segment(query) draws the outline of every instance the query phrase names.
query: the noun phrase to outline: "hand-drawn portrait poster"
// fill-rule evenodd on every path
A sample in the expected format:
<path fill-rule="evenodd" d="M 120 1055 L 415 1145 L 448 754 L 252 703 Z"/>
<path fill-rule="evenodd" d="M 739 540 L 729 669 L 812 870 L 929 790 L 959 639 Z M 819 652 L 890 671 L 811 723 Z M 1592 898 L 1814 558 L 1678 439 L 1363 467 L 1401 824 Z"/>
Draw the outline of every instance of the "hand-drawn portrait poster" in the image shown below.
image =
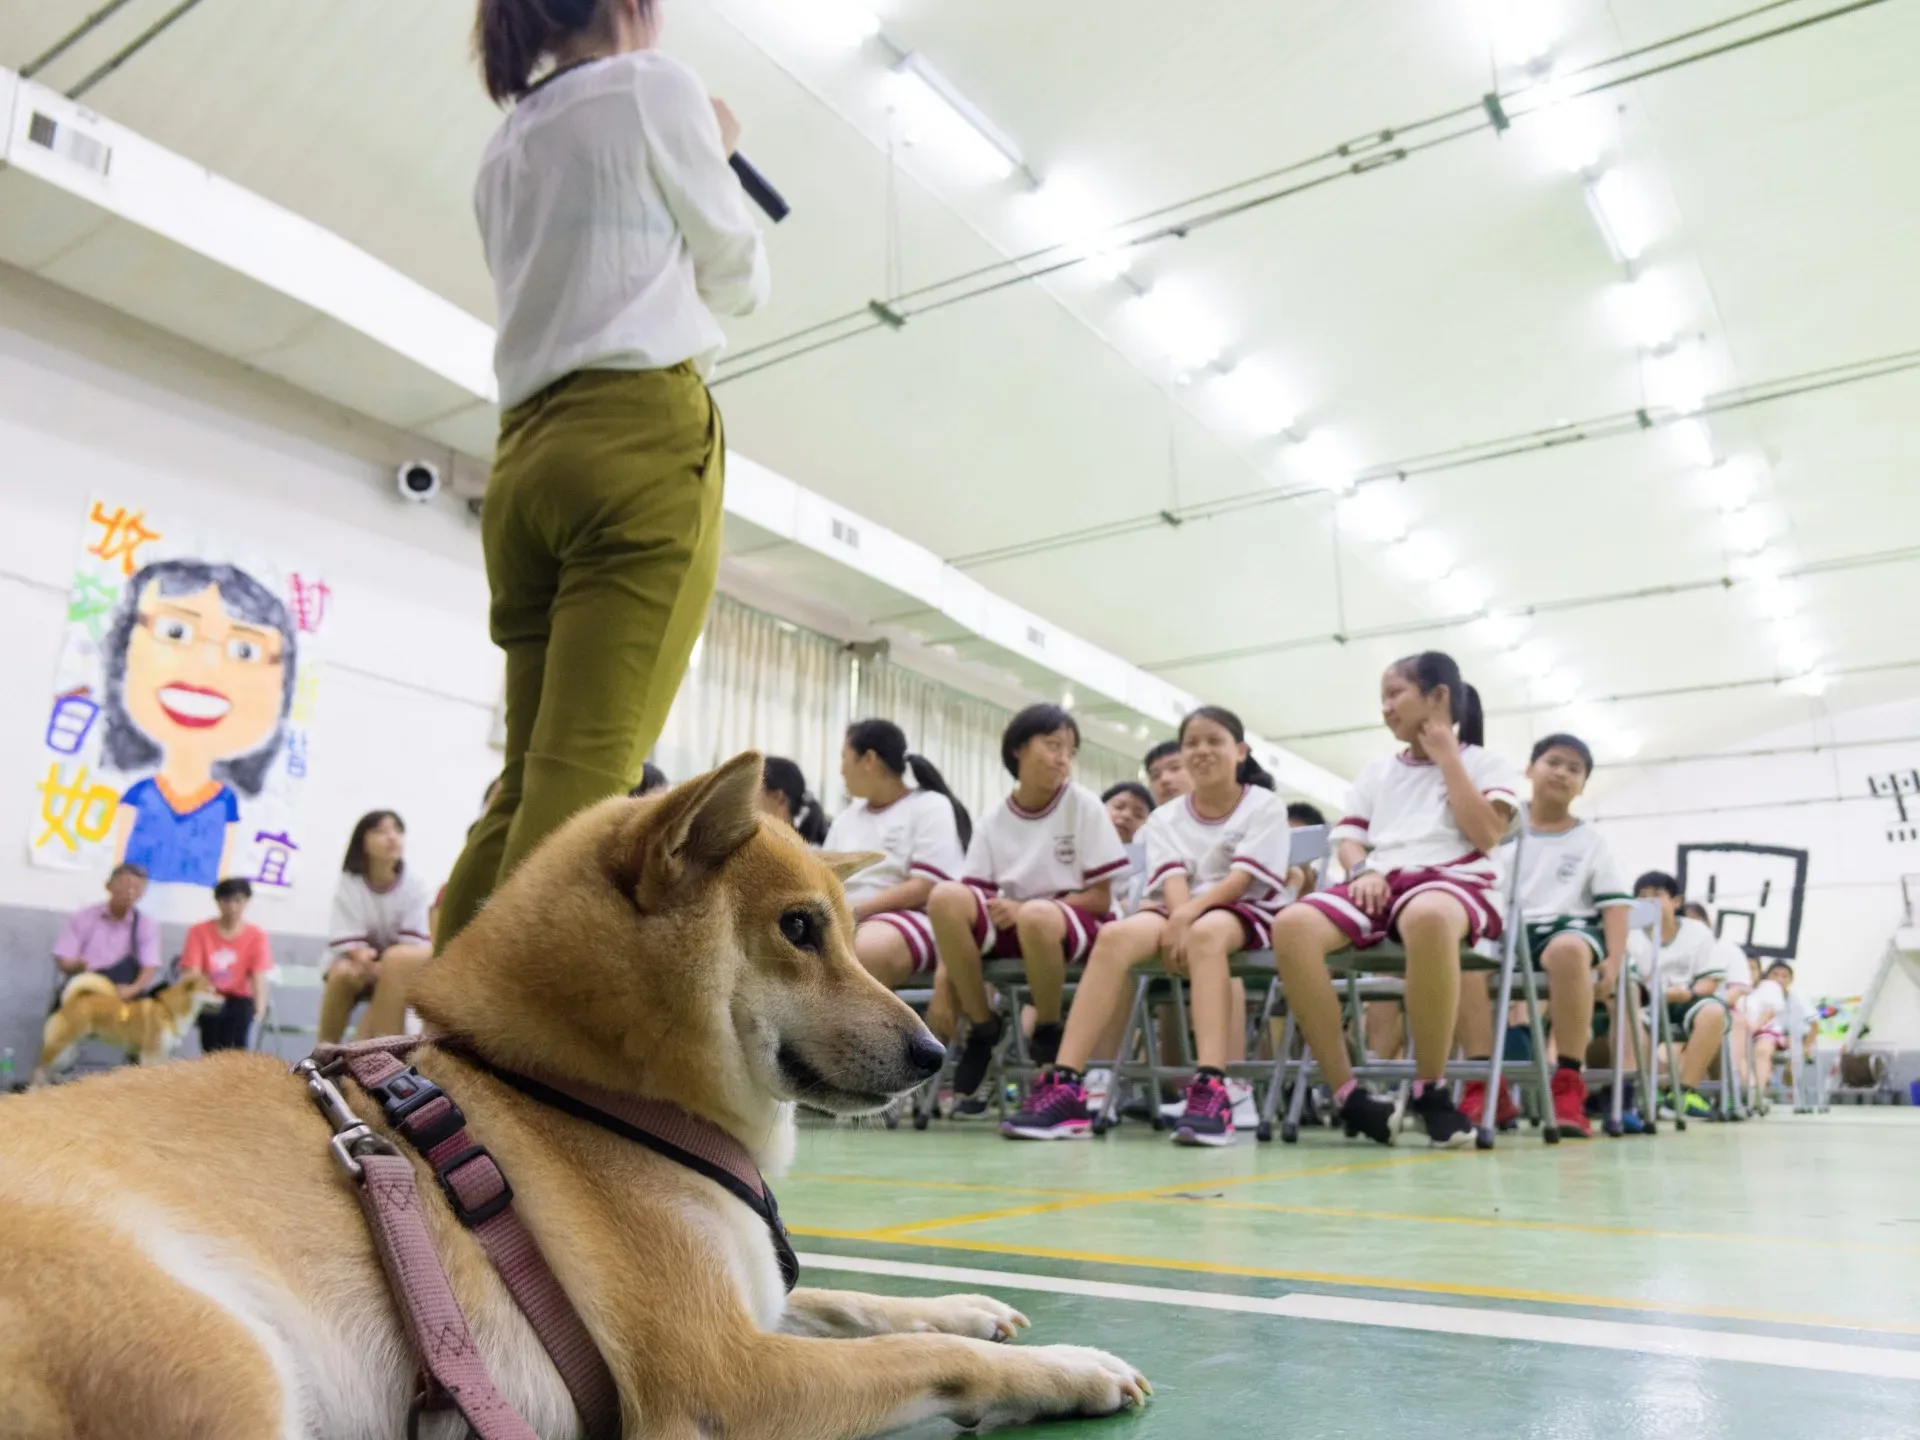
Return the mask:
<path fill-rule="evenodd" d="M 299 820 L 331 593 L 324 578 L 153 511 L 97 499 L 90 505 L 69 599 L 65 640 L 35 766 L 36 804 L 28 842 L 34 863 L 101 873 L 122 860 L 143 865 L 153 883 L 207 888 L 227 876 L 243 876 L 268 893 L 292 888 L 304 849 Z"/>

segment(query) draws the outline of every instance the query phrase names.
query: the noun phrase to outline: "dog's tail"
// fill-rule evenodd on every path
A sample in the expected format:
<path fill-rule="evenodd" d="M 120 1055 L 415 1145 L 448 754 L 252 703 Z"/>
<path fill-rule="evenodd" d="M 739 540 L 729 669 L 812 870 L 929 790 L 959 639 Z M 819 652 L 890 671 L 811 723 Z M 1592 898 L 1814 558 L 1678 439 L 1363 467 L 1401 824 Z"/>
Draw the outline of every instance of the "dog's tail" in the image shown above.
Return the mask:
<path fill-rule="evenodd" d="M 62 990 L 60 1001 L 62 1007 L 82 996 L 93 994 L 114 998 L 118 998 L 118 991 L 114 984 L 103 976 L 94 972 L 84 972 L 73 977 Z"/>

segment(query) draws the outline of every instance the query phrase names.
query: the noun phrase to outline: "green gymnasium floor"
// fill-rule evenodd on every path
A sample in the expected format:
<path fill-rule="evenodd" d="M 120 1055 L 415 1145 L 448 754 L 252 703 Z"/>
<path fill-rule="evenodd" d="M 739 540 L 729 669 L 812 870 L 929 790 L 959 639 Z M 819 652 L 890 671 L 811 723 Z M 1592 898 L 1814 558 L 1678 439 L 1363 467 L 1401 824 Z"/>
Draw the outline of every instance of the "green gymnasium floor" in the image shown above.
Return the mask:
<path fill-rule="evenodd" d="M 1034 1322 L 1023 1343 L 1074 1342 L 1107 1348 L 1134 1362 L 1156 1386 L 1149 1409 L 1132 1417 L 1048 1427 L 1047 1435 L 1229 1440 L 1245 1437 L 1533 1436 L 1570 1440 L 1920 1437 L 1920 1112 L 1843 1109 L 1816 1118 L 1788 1116 L 1549 1149 L 1524 1130 L 1491 1153 L 1429 1151 L 1417 1139 L 1391 1151 L 1309 1130 L 1296 1147 L 1242 1142 L 1224 1151 L 1180 1150 L 1138 1124 L 1100 1141 L 1043 1145 L 1006 1143 L 993 1130 L 938 1122 L 926 1133 L 803 1127 L 796 1163 L 778 1193 L 812 1284 L 895 1294 L 985 1290 L 1022 1309 Z"/>

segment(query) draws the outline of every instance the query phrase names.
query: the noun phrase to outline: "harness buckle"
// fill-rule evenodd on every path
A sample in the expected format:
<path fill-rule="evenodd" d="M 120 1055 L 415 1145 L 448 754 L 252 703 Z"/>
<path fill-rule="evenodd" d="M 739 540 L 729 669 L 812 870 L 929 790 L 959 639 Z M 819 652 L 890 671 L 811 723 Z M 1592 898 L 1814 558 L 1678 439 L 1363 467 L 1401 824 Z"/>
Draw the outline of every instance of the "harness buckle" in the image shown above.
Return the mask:
<path fill-rule="evenodd" d="M 386 1121 L 424 1154 L 465 1128 L 466 1118 L 460 1107 L 433 1082 L 410 1066 L 399 1073 L 369 1088 L 373 1096 L 380 1104 Z M 405 1122 L 436 1100 L 445 1100 L 446 1113 L 414 1133 L 407 1128 Z"/>
<path fill-rule="evenodd" d="M 507 1209 L 513 1202 L 513 1190 L 504 1173 L 484 1146 L 475 1145 L 459 1152 L 434 1169 L 436 1179 L 455 1216 L 465 1228 L 472 1229 L 490 1220 Z M 470 1209 L 451 1181 L 452 1177 L 467 1165 L 484 1160 L 491 1166 L 500 1186 L 498 1194 Z"/>

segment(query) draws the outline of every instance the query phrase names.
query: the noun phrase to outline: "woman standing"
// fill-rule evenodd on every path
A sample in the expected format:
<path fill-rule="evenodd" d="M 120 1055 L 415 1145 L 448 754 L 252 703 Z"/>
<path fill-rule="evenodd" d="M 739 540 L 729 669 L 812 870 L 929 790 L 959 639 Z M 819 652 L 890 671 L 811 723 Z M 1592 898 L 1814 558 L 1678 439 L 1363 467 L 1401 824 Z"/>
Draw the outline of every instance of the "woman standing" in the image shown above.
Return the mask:
<path fill-rule="evenodd" d="M 512 108 L 485 151 L 475 202 L 497 298 L 501 432 L 482 521 L 493 639 L 506 652 L 506 749 L 501 791 L 473 832 L 450 880 L 438 940 L 450 941 L 512 867 L 575 811 L 633 786 L 683 676 L 715 583 L 722 519 L 724 434 L 704 378 L 725 340 L 716 316 L 751 313 L 769 290 L 764 245 L 728 163 L 738 124 L 688 69 L 656 51 L 661 0 L 481 0 L 475 37 L 490 95 Z"/>

